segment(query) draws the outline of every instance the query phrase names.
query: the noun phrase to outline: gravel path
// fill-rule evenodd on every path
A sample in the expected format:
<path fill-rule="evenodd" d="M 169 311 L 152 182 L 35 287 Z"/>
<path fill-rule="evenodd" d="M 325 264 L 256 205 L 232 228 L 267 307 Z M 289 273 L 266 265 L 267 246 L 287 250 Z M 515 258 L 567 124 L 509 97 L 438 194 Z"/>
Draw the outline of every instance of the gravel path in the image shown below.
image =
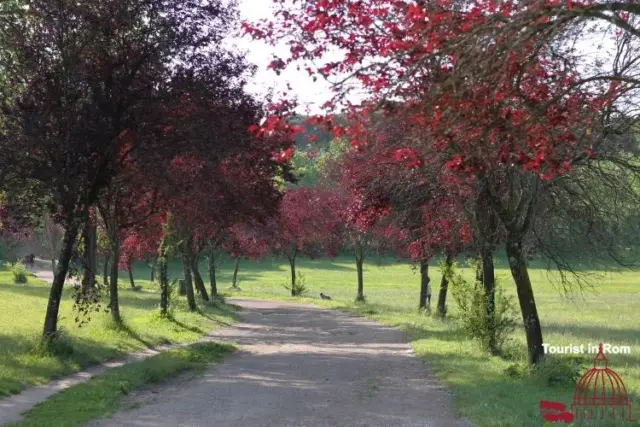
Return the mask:
<path fill-rule="evenodd" d="M 272 427 L 383 427 L 461 427 L 470 425 L 452 416 L 449 393 L 440 386 L 424 363 L 415 358 L 402 332 L 347 314 L 294 304 L 237 299 L 232 301 L 242 307 L 240 322 L 229 328 L 216 331 L 210 338 L 237 344 L 242 349 L 221 365 L 213 366 L 197 378 L 185 378 L 155 389 L 150 389 L 130 397 L 124 406 L 135 409 L 121 411 L 112 418 L 92 423 L 95 427 L 157 426 Z"/>

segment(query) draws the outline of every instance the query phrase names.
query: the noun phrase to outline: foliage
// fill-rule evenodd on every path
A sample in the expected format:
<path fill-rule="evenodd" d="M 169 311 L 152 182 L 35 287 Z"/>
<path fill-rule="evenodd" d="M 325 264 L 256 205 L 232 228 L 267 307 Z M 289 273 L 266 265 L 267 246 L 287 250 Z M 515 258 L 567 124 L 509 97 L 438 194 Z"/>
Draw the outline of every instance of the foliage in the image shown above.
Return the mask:
<path fill-rule="evenodd" d="M 306 276 L 302 272 L 298 271 L 296 274 L 296 280 L 294 284 L 283 284 L 282 286 L 289 291 L 292 296 L 302 297 L 308 292 L 308 288 L 306 284 Z"/>
<path fill-rule="evenodd" d="M 494 341 L 496 350 L 501 350 L 517 326 L 517 312 L 513 303 L 513 299 L 505 294 L 501 287 L 496 285 L 494 317 L 493 318 L 493 329 L 489 325 L 489 318 L 487 314 L 487 307 L 488 301 L 483 288 L 479 288 L 466 280 L 456 271 L 456 267 L 451 265 L 445 273 L 454 299 L 460 313 L 458 320 L 462 329 L 469 338 L 477 340 L 485 350 L 489 350 L 490 343 Z"/>
<path fill-rule="evenodd" d="M 583 375 L 589 367 L 589 361 L 584 356 L 572 357 L 566 356 L 564 357 L 547 357 L 544 362 L 534 368 L 534 374 L 537 379 L 543 381 L 549 386 L 553 387 L 574 386 Z"/>
<path fill-rule="evenodd" d="M 11 266 L 11 270 L 13 277 L 14 283 L 19 284 L 23 284 L 27 283 L 28 279 L 28 272 L 25 265 L 20 262 L 16 262 Z"/>

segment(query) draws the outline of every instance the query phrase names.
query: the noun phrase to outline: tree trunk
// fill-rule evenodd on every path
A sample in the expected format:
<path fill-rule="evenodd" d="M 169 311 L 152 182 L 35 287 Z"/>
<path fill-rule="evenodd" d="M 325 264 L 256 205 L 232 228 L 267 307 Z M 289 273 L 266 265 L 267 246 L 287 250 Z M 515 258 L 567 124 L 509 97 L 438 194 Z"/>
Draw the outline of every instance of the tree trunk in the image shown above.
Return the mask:
<path fill-rule="evenodd" d="M 510 268 L 517 288 L 518 298 L 522 314 L 527 341 L 528 353 L 528 360 L 530 365 L 535 365 L 544 358 L 543 344 L 543 340 L 540 321 L 535 301 L 526 261 L 522 248 L 522 240 L 508 240 L 506 245 Z"/>
<path fill-rule="evenodd" d="M 443 272 L 438 298 L 437 309 L 437 315 L 443 319 L 446 315 L 446 301 L 448 290 L 448 281 L 445 272 Z M 452 266 L 453 257 L 447 253 L 445 263 L 447 270 Z"/>
<path fill-rule="evenodd" d="M 356 259 L 357 275 L 358 283 L 356 301 L 364 301 L 365 297 L 364 298 L 363 287 L 364 286 L 363 279 L 363 264 L 364 260 L 363 257 L 362 248 L 359 242 L 356 245 Z"/>
<path fill-rule="evenodd" d="M 215 250 L 211 248 L 208 257 L 208 267 L 210 277 L 211 295 L 212 297 L 216 297 L 218 295 L 217 286 L 216 275 L 215 254 Z"/>
<path fill-rule="evenodd" d="M 51 265 L 53 274 L 55 275 L 56 273 L 56 261 L 54 257 L 51 260 Z"/>
<path fill-rule="evenodd" d="M 131 261 L 128 265 L 128 272 L 130 283 L 131 288 L 134 290 L 136 289 L 133 274 L 132 268 L 132 264 Z"/>
<path fill-rule="evenodd" d="M 207 290 L 199 270 L 198 259 L 194 255 L 190 260 L 191 264 L 191 268 L 193 275 L 196 287 L 199 291 L 200 295 L 204 301 L 210 301 Z"/>
<path fill-rule="evenodd" d="M 493 250 L 489 248 L 483 248 L 481 252 L 482 266 L 482 282 L 484 290 L 484 295 L 487 302 L 486 310 L 487 322 L 487 327 L 489 334 L 489 341 L 486 343 L 490 352 L 495 354 L 497 351 L 496 343 L 495 316 L 495 273 L 493 255 Z"/>
<path fill-rule="evenodd" d="M 57 325 L 59 308 L 64 284 L 68 269 L 69 263 L 71 259 L 74 245 L 79 229 L 78 225 L 73 225 L 66 228 L 61 249 L 57 268 L 50 291 L 43 329 L 43 339 L 48 340 L 54 337 L 57 331 Z"/>
<path fill-rule="evenodd" d="M 95 287 L 95 280 L 97 268 L 97 226 L 90 220 L 88 220 L 85 226 L 83 234 L 84 244 L 83 273 L 82 286 L 84 290 Z"/>
<path fill-rule="evenodd" d="M 195 299 L 193 284 L 189 262 L 186 255 L 183 254 L 183 270 L 185 278 L 186 290 L 189 311 L 196 311 L 197 307 Z"/>
<path fill-rule="evenodd" d="M 480 286 L 482 285 L 483 281 L 483 277 L 482 264 L 481 259 L 482 261 L 482 257 L 479 253 L 478 259 L 478 263 L 476 264 L 475 275 L 475 284 L 474 288 L 477 289 L 479 285 Z"/>
<path fill-rule="evenodd" d="M 155 273 L 156 261 L 154 260 L 150 263 L 148 263 L 148 264 L 150 268 L 150 281 L 153 282 L 155 281 Z"/>
<path fill-rule="evenodd" d="M 232 281 L 232 286 L 233 288 L 237 288 L 237 276 L 239 267 L 240 259 L 238 256 L 236 259 L 233 276 Z"/>
<path fill-rule="evenodd" d="M 295 255 L 289 258 L 290 262 L 291 280 L 291 296 L 297 296 L 298 292 L 296 286 L 296 278 L 295 259 Z"/>
<path fill-rule="evenodd" d="M 420 266 L 421 284 L 420 293 L 419 308 L 424 309 L 428 308 L 429 291 L 429 287 L 430 279 L 428 275 L 429 264 L 427 260 L 421 259 L 420 262 Z"/>
<path fill-rule="evenodd" d="M 164 255 L 158 258 L 159 277 L 161 294 L 160 292 L 160 311 L 161 317 L 167 316 L 168 312 L 168 308 L 169 300 L 168 296 L 169 292 L 168 271 L 166 258 Z"/>
<path fill-rule="evenodd" d="M 364 301 L 365 297 L 364 298 L 363 287 L 363 260 L 364 259 L 360 258 L 356 260 L 357 268 L 358 286 L 356 300 L 359 301 Z"/>
<path fill-rule="evenodd" d="M 110 256 L 106 256 L 103 261 L 103 282 L 104 286 L 108 288 L 109 286 L 109 276 Z"/>
<path fill-rule="evenodd" d="M 110 292 L 110 302 L 109 306 L 112 319 L 119 325 L 122 321 L 119 309 L 118 283 L 119 269 L 118 261 L 120 257 L 120 243 L 117 236 L 113 235 L 111 237 L 112 256 L 110 280 L 109 286 Z"/>
<path fill-rule="evenodd" d="M 157 265 L 160 284 L 160 311 L 161 317 L 166 317 L 168 314 L 169 300 L 169 288 L 168 265 L 168 260 L 169 248 L 171 243 L 172 227 L 172 218 L 171 211 L 167 211 L 167 219 L 164 228 L 163 236 L 158 249 Z"/>

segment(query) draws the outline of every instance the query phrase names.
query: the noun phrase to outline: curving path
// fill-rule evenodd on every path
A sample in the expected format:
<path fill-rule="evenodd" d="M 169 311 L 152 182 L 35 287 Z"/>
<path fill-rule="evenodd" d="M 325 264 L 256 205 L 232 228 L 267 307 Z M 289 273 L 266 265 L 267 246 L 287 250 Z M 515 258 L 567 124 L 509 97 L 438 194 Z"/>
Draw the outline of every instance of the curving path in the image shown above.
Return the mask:
<path fill-rule="evenodd" d="M 126 405 L 135 409 L 122 411 L 111 418 L 92 423 L 95 427 L 157 426 L 272 427 L 383 427 L 461 427 L 470 425 L 452 416 L 449 393 L 439 385 L 425 364 L 415 357 L 402 332 L 358 317 L 313 307 L 285 303 L 235 299 L 231 302 L 242 307 L 240 322 L 229 328 L 216 331 L 210 338 L 239 344 L 242 349 L 223 364 L 211 367 L 197 378 L 188 378 L 132 396 Z"/>

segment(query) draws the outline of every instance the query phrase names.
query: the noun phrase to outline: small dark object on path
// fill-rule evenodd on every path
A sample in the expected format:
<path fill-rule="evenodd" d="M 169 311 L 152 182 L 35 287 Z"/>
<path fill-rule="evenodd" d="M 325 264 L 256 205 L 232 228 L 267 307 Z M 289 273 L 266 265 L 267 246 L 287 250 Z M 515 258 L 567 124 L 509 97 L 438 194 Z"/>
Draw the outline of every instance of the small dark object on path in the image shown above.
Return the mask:
<path fill-rule="evenodd" d="M 322 293 L 320 293 L 320 295 L 321 299 L 326 300 L 331 300 L 331 297 Z"/>

